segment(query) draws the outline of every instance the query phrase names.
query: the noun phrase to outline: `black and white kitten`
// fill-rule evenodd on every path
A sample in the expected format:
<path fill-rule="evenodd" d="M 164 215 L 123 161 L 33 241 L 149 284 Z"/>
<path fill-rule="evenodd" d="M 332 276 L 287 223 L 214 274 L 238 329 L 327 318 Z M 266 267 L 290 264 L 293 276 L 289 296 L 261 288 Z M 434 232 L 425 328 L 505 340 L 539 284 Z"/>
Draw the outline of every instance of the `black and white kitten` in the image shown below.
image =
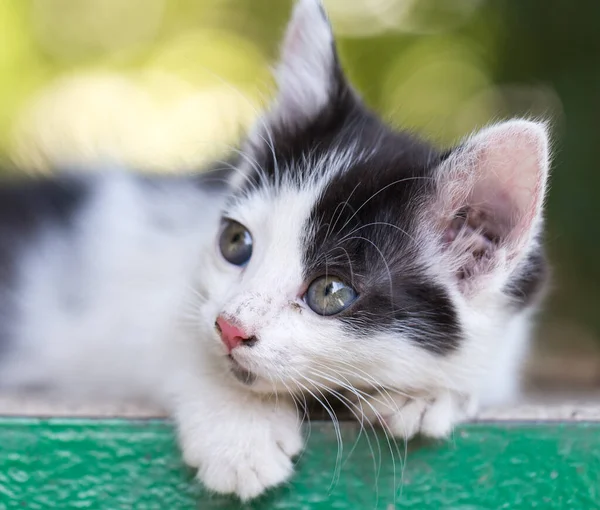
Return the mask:
<path fill-rule="evenodd" d="M 405 439 L 419 432 L 439 438 L 483 404 L 495 403 L 513 395 L 518 387 L 518 371 L 547 271 L 540 240 L 549 155 L 546 126 L 532 121 L 512 120 L 485 129 L 444 153 L 414 136 L 391 129 L 363 105 L 341 70 L 329 24 L 318 0 L 300 0 L 294 9 L 277 72 L 279 95 L 236 156 L 229 194 L 210 188 L 211 174 L 193 177 L 142 177 L 116 170 L 102 174 L 4 185 L 0 192 L 0 385 L 4 387 L 51 386 L 65 390 L 140 395 L 168 406 L 178 426 L 184 455 L 208 488 L 248 499 L 287 479 L 292 474 L 292 457 L 302 449 L 299 415 L 289 394 L 351 391 L 358 402 L 353 409 Z"/>

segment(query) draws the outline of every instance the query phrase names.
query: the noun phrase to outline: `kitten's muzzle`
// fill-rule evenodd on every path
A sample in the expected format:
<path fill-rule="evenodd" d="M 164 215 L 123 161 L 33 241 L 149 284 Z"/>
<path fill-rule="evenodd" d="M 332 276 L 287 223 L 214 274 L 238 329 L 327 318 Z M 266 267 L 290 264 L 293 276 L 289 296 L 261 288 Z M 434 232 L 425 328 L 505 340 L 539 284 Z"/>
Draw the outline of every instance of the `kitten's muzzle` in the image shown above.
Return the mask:
<path fill-rule="evenodd" d="M 237 325 L 221 316 L 219 316 L 215 323 L 215 327 L 228 351 L 230 353 L 236 348 L 242 346 L 251 347 L 256 344 L 258 340 L 256 336 L 247 334 L 244 330 Z"/>

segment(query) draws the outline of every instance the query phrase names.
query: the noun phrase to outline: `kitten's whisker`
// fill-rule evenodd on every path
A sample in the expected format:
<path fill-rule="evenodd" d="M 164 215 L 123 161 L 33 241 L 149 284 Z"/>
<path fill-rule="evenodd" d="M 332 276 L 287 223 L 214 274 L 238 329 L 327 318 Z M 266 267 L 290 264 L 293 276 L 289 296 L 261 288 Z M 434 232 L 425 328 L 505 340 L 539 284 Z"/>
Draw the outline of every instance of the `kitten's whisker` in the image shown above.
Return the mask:
<path fill-rule="evenodd" d="M 374 398 L 367 394 L 369 400 L 359 393 L 349 382 L 345 384 L 338 380 L 329 377 L 321 372 L 317 373 L 313 372 L 315 376 L 327 380 L 336 386 L 341 387 L 349 391 L 357 397 L 360 408 L 361 415 L 364 420 L 364 411 L 362 406 L 362 402 L 369 406 L 378 422 L 385 436 L 387 445 L 390 452 L 393 466 L 394 492 L 394 503 L 396 496 L 396 485 L 397 471 L 395 458 L 396 454 L 402 465 L 400 483 L 402 486 L 406 461 L 406 441 L 405 446 L 404 458 L 401 452 L 395 437 L 389 428 L 387 424 L 377 409 L 373 406 L 371 402 Z M 376 480 L 379 480 L 380 473 L 382 462 L 382 452 L 377 441 L 379 457 L 379 463 L 374 464 L 376 475 Z M 344 400 L 348 400 L 346 396 L 341 396 L 337 391 L 322 385 L 342 402 L 356 418 L 356 415 L 340 397 L 340 395 Z M 369 437 L 365 429 L 365 433 L 371 451 L 373 456 L 375 455 L 370 443 Z M 375 433 L 372 422 L 368 421 L 371 429 Z M 358 437 L 351 451 L 354 451 L 358 441 Z M 376 481 L 377 493 L 378 495 L 378 481 Z M 361 427 L 363 427 L 363 423 L 360 419 Z M 352 406 L 357 406 L 353 402 Z M 319 384 L 315 381 L 312 382 Z"/>
<path fill-rule="evenodd" d="M 332 383 L 334 387 L 339 387 L 348 391 L 356 395 L 360 407 L 359 410 L 360 415 L 359 417 L 349 405 L 356 407 L 356 404 L 341 393 L 329 386 L 322 385 L 325 389 L 333 394 L 346 407 L 361 425 L 361 429 L 357 438 L 347 457 L 347 460 L 356 447 L 363 431 L 365 432 L 366 439 L 367 441 L 374 460 L 375 460 L 375 453 L 373 449 L 365 427 L 364 426 L 364 422 L 366 417 L 362 405 L 361 397 L 350 384 L 347 385 L 342 382 L 328 376 L 319 371 L 315 372 L 314 369 L 310 372 L 320 379 L 324 379 L 327 381 Z M 376 432 L 368 419 L 367 422 L 371 427 L 372 431 Z M 316 381 L 312 380 L 313 384 L 320 384 Z M 374 462 L 374 468 L 377 472 L 377 466 Z M 381 451 L 379 451 L 379 455 L 381 458 Z"/>
<path fill-rule="evenodd" d="M 344 388 L 355 393 L 360 394 L 365 397 L 373 399 L 375 401 L 384 405 L 387 405 L 387 402 L 380 400 L 376 398 L 371 394 L 360 389 L 352 385 L 349 379 L 343 376 L 341 372 L 333 368 L 329 365 L 326 365 L 317 361 L 313 361 L 313 363 L 322 367 L 326 372 L 321 373 L 326 377 L 328 372 L 332 372 L 342 377 L 347 381 L 347 385 Z M 348 371 L 347 374 L 354 376 L 352 372 Z M 360 379 L 365 380 L 362 376 Z M 389 397 L 391 401 L 391 396 L 389 396 Z"/>
<path fill-rule="evenodd" d="M 415 397 L 396 388 L 385 386 L 375 379 L 372 375 L 358 367 L 340 359 L 336 359 L 335 363 L 344 365 L 348 367 L 348 371 L 345 372 L 352 377 L 356 377 L 366 382 L 367 386 L 371 387 L 384 394 L 391 402 L 395 401 L 389 392 L 397 394 L 407 399 L 413 399 Z M 331 367 L 322 364 L 326 369 L 331 370 Z M 366 396 L 373 396 L 365 392 L 360 392 Z"/>
<path fill-rule="evenodd" d="M 327 374 L 320 371 L 314 375 L 319 375 L 326 380 L 338 385 L 342 388 L 354 394 L 359 399 L 365 402 L 375 414 L 378 414 L 377 410 L 370 402 L 376 402 L 389 407 L 393 407 L 396 412 L 401 411 L 396 404 L 395 406 L 395 401 L 384 388 L 380 388 L 386 393 L 387 400 L 381 400 L 376 397 L 353 386 L 351 382 L 338 371 L 330 367 L 321 364 L 326 370 L 331 371 L 335 374 L 345 379 L 346 383 L 329 378 Z M 382 391 L 377 392 L 382 396 Z"/>
<path fill-rule="evenodd" d="M 312 425 L 305 393 L 298 385 L 297 381 L 290 377 L 290 382 L 298 387 L 298 391 L 293 391 L 285 382 L 282 377 L 278 377 L 281 382 L 288 391 L 295 403 L 299 418 L 300 426 L 300 430 L 306 418 L 308 429 L 305 439 L 305 443 L 308 444 L 312 431 Z M 301 453 L 296 458 L 295 462 L 297 464 L 305 453 L 306 449 L 303 449 Z M 299 415 L 298 405 L 303 408 L 303 414 L 301 418 Z M 298 397 L 302 397 L 302 401 L 301 403 Z"/>
<path fill-rule="evenodd" d="M 194 297 L 199 299 L 200 302 L 206 302 L 209 298 L 209 296 L 190 284 L 187 284 L 186 287 L 193 295 Z"/>
<path fill-rule="evenodd" d="M 390 407 L 394 410 L 401 421 L 404 422 L 401 410 L 396 404 L 389 392 L 395 393 L 403 397 L 408 400 L 416 398 L 414 395 L 410 395 L 395 388 L 387 388 L 380 384 L 369 374 L 357 367 L 338 359 L 335 363 L 341 363 L 351 368 L 348 372 L 352 377 L 357 377 L 357 371 L 364 373 L 367 377 L 359 376 L 363 380 L 375 388 L 379 394 L 386 397 L 386 401 L 382 401 L 370 396 L 372 400 L 382 403 L 388 407 Z M 408 441 L 404 441 L 404 446 L 403 453 L 400 451 L 394 435 L 377 410 L 371 406 L 372 409 L 386 435 L 391 433 L 393 444 L 394 442 L 396 452 L 401 460 L 400 485 L 400 495 L 402 494 L 404 474 L 408 457 Z M 443 370 L 439 370 L 440 378 L 446 379 Z M 328 370 L 333 370 L 330 366 L 322 365 Z M 361 395 L 369 395 L 364 392 L 361 392 L 360 398 L 365 398 Z"/>
<path fill-rule="evenodd" d="M 350 457 L 356 448 L 363 431 L 373 460 L 373 465 L 376 476 L 376 499 L 379 500 L 379 486 L 378 482 L 381 466 L 381 450 L 377 441 L 378 451 L 378 455 L 376 455 L 367 431 L 364 425 L 365 417 L 362 406 L 359 399 L 360 408 L 352 401 L 342 394 L 309 378 L 306 378 L 314 385 L 320 387 L 334 396 L 346 407 L 355 418 L 360 425 L 359 433 L 352 447 L 346 457 L 346 460 L 340 465 L 340 474 L 343 466 Z M 372 431 L 376 440 L 376 432 L 369 420 L 366 420 Z M 354 411 L 353 407 L 359 409 L 359 415 Z M 338 381 L 332 380 L 336 385 Z M 379 458 L 379 463 L 374 459 Z"/>
<path fill-rule="evenodd" d="M 393 466 L 393 484 L 394 490 L 393 499 L 394 505 L 396 501 L 397 469 L 395 458 L 396 454 L 400 462 L 400 487 L 403 487 L 404 474 L 407 461 L 407 442 L 404 440 L 404 452 L 401 451 L 395 436 L 393 432 L 381 414 L 371 402 L 378 402 L 389 407 L 392 407 L 395 412 L 401 415 L 401 411 L 387 391 L 382 387 L 387 397 L 387 401 L 383 402 L 372 395 L 365 394 L 367 398 L 361 394 L 355 393 L 358 398 L 366 403 L 372 411 L 380 427 L 383 432 L 391 455 Z"/>
<path fill-rule="evenodd" d="M 294 404 L 296 408 L 297 416 L 299 422 L 301 426 L 305 416 L 301 416 L 298 406 L 299 402 L 297 401 L 296 396 L 293 391 L 288 385 L 282 377 L 278 374 L 276 370 L 273 370 L 275 376 L 277 380 L 282 384 L 285 389 L 287 394 L 291 397 Z M 272 378 L 269 374 L 269 377 L 272 381 Z M 274 387 L 275 388 L 275 383 L 273 383 Z M 278 391 L 275 389 L 275 393 Z"/>
<path fill-rule="evenodd" d="M 329 408 L 333 414 L 335 418 L 334 425 L 339 431 L 340 443 L 341 441 L 341 429 L 339 425 L 339 421 L 335 412 L 333 408 L 327 399 L 326 394 L 322 390 L 328 391 L 327 387 L 313 380 L 307 376 L 303 374 L 303 379 L 309 383 L 321 396 L 327 403 Z M 343 449 L 339 450 L 333 475 L 329 490 L 330 492 L 338 482 L 341 475 L 342 459 L 342 455 Z"/>
<path fill-rule="evenodd" d="M 336 473 L 338 473 L 343 452 L 343 443 L 340 426 L 334 411 L 331 407 L 327 405 L 320 399 L 305 385 L 296 380 L 296 384 L 305 391 L 309 393 L 326 411 L 330 417 L 333 423 L 338 443 L 338 452 L 336 458 L 336 464 L 334 472 L 334 476 L 330 490 L 333 486 L 333 482 L 337 479 Z M 310 383 L 302 373 L 295 369 L 293 370 L 303 379 Z M 323 394 L 317 389 L 323 398 L 327 401 Z"/>
<path fill-rule="evenodd" d="M 268 371 L 266 374 L 272 387 L 273 387 L 273 391 L 269 396 L 269 398 L 274 397 L 275 401 L 275 406 L 277 410 L 279 407 L 279 397 L 275 381 Z"/>

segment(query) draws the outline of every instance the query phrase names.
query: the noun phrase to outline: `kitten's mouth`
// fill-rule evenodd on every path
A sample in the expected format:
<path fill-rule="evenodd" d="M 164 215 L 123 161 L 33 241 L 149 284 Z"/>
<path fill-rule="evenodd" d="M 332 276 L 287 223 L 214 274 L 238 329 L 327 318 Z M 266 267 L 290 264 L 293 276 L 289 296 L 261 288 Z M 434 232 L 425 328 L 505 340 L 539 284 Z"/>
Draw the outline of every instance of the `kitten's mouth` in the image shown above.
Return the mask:
<path fill-rule="evenodd" d="M 231 354 L 228 357 L 230 361 L 231 366 L 231 370 L 236 379 L 242 383 L 246 385 L 250 385 L 254 383 L 257 377 L 256 375 L 243 367 L 235 360 Z"/>

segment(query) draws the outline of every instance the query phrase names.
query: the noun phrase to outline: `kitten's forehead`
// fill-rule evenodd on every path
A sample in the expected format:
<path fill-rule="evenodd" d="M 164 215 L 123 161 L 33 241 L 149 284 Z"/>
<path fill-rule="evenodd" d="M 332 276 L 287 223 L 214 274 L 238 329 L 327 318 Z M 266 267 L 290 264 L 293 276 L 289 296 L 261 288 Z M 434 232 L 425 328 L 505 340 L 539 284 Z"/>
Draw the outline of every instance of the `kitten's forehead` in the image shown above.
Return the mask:
<path fill-rule="evenodd" d="M 255 210 L 259 202 L 272 211 L 272 203 L 280 202 L 303 228 L 298 231 L 303 237 L 305 274 L 317 271 L 327 262 L 323 255 L 344 241 L 351 244 L 358 239 L 347 238 L 354 228 L 361 228 L 359 235 L 364 243 L 374 242 L 369 236 L 385 233 L 386 242 L 384 249 L 391 247 L 396 255 L 404 241 L 408 239 L 416 216 L 415 211 L 423 195 L 433 189 L 432 173 L 440 162 L 440 154 L 431 146 L 409 134 L 392 130 L 359 103 L 350 102 L 347 109 L 338 109 L 334 117 L 327 110 L 306 126 L 289 131 L 285 127 L 273 128 L 267 141 L 256 142 L 252 155 L 242 162 L 247 175 L 246 182 L 234 200 L 246 204 L 240 209 L 248 209 L 247 200 L 251 201 Z M 300 216 L 290 210 L 301 197 L 304 215 Z M 403 232 L 406 239 L 399 239 L 397 234 Z"/>

